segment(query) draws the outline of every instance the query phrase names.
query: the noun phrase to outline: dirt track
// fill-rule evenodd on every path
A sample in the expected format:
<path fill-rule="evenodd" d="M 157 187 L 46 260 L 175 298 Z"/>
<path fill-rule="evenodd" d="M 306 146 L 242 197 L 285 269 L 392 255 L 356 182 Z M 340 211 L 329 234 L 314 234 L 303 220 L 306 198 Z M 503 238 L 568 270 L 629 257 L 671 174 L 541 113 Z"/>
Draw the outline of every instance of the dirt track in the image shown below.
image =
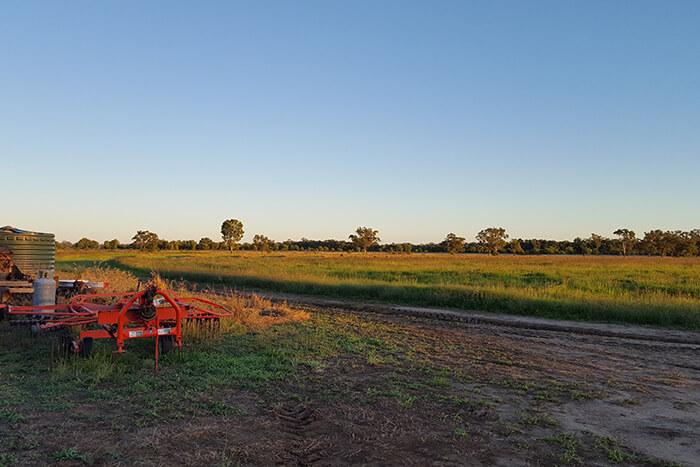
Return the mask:
<path fill-rule="evenodd" d="M 586 433 L 614 438 L 638 452 L 648 456 L 688 465 L 700 465 L 700 333 L 619 325 L 570 322 L 494 314 L 459 311 L 338 301 L 321 298 L 267 293 L 268 298 L 289 301 L 312 308 L 320 312 L 359 312 L 368 319 L 386 320 L 403 324 L 409 333 L 411 327 L 419 328 L 421 335 L 437 334 L 449 340 L 474 339 L 484 340 L 486 347 L 496 347 L 513 359 L 513 366 L 529 378 L 552 379 L 598 391 L 603 397 L 585 401 L 572 401 L 553 408 L 552 415 L 565 431 Z M 435 318 L 447 318 L 446 322 L 436 322 Z M 457 361 L 465 356 L 452 355 Z"/>
<path fill-rule="evenodd" d="M 541 408 L 552 416 L 561 430 L 584 438 L 589 435 L 614 438 L 621 444 L 643 455 L 688 466 L 700 464 L 700 345 L 676 344 L 630 338 L 604 337 L 594 334 L 528 329 L 498 325 L 439 323 L 422 319 L 411 319 L 411 324 L 405 323 L 405 318 L 393 316 L 378 318 L 401 323 L 402 328 L 434 343 L 436 352 L 434 359 L 465 367 L 481 366 L 480 370 L 497 377 L 512 377 L 576 387 L 588 395 L 579 400 L 572 400 L 561 403 L 544 404 Z M 501 455 L 509 451 L 506 447 L 499 453 L 497 440 L 494 444 L 495 463 L 514 465 L 517 459 Z M 505 404 L 497 409 L 501 422 L 511 419 L 518 408 Z M 510 362 L 505 369 L 491 358 L 483 358 L 479 348 L 487 355 L 495 352 L 499 359 Z M 624 327 L 633 335 L 648 334 L 649 330 Z M 446 352 L 442 351 L 446 345 L 453 348 Z M 497 398 L 500 391 L 496 390 L 492 394 Z M 681 333 L 692 339 L 692 333 Z"/>
<path fill-rule="evenodd" d="M 594 323 L 582 321 L 568 321 L 479 311 L 397 305 L 375 302 L 366 302 L 357 300 L 328 298 L 316 296 L 281 293 L 252 289 L 236 289 L 234 293 L 258 295 L 276 301 L 281 301 L 305 307 L 311 307 L 319 311 L 337 310 L 345 312 L 364 312 L 405 317 L 413 317 L 483 326 L 497 326 L 544 331 L 555 331 L 595 336 L 626 338 L 662 343 L 690 344 L 700 346 L 700 332 L 606 323 Z M 206 286 L 202 289 L 214 293 L 233 293 L 232 288 L 216 286 Z"/>

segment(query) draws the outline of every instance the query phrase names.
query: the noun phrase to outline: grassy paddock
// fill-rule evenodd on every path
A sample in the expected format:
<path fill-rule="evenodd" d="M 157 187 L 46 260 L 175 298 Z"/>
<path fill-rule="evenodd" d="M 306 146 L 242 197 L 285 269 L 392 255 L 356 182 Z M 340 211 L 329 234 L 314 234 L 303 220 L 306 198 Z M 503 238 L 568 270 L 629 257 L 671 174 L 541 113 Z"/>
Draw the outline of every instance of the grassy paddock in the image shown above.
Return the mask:
<path fill-rule="evenodd" d="M 694 329 L 700 329 L 700 259 L 688 258 L 533 256 L 502 256 L 418 254 L 408 255 L 382 254 L 305 253 L 201 252 L 161 252 L 152 254 L 89 252 L 85 253 L 61 253 L 58 263 L 60 270 L 78 269 L 100 262 L 141 274 L 156 271 L 167 278 L 263 289 L 284 292 L 381 301 L 405 304 L 448 307 L 567 319 L 617 322 Z"/>

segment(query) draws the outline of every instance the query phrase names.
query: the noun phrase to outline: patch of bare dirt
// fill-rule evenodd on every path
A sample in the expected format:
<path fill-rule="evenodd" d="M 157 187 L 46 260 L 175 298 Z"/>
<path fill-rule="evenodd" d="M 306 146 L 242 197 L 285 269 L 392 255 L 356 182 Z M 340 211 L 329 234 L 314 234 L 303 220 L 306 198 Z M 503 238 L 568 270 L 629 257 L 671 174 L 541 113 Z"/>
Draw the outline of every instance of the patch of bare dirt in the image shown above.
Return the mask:
<path fill-rule="evenodd" d="M 36 413 L 6 439 L 25 447 L 17 450 L 17 465 L 39 465 L 63 447 L 72 446 L 79 452 L 91 452 L 89 460 L 62 460 L 62 465 L 190 465 L 476 465 L 663 465 L 663 461 L 692 466 L 700 460 L 700 391 L 699 346 L 517 327 L 435 322 L 410 316 L 333 314 L 337 326 L 349 326 L 383 341 L 387 350 L 381 355 L 339 355 L 326 359 L 321 366 L 302 366 L 294 377 L 256 389 L 224 388 L 206 396 L 236 409 L 219 415 L 190 410 L 192 402 L 184 397 L 170 412 L 160 413 L 141 426 L 133 415 L 142 407 L 98 407 L 88 401 L 69 413 Z"/>

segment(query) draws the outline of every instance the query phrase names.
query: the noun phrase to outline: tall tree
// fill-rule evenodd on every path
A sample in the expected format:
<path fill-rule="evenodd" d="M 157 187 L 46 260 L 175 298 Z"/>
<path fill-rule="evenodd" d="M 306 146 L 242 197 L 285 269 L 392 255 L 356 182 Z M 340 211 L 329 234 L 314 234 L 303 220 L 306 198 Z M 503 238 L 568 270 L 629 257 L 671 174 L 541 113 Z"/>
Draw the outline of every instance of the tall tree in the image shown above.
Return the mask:
<path fill-rule="evenodd" d="M 413 249 L 413 245 L 411 243 L 403 242 L 405 243 L 400 243 L 397 247 L 397 251 L 403 253 L 411 253 Z"/>
<path fill-rule="evenodd" d="M 120 246 L 120 241 L 116 239 L 112 239 L 114 240 L 105 241 L 103 245 L 103 248 L 107 249 L 112 250 L 118 249 Z"/>
<path fill-rule="evenodd" d="M 75 248 L 82 249 L 95 249 L 99 248 L 99 242 L 96 241 L 91 239 L 86 238 L 82 238 L 75 244 Z"/>
<path fill-rule="evenodd" d="M 460 237 L 453 233 L 449 233 L 446 237 L 443 243 L 447 252 L 451 254 L 461 253 L 464 252 L 465 238 Z"/>
<path fill-rule="evenodd" d="M 619 239 L 623 256 L 626 256 L 631 253 L 637 241 L 635 232 L 631 230 L 624 228 L 620 228 L 613 233 L 619 237 Z"/>
<path fill-rule="evenodd" d="M 591 253 L 591 249 L 588 245 L 587 240 L 577 237 L 573 240 L 572 244 L 574 251 L 574 253 L 583 255 L 587 255 Z"/>
<path fill-rule="evenodd" d="M 180 242 L 180 249 L 185 250 L 196 250 L 196 249 L 198 242 L 194 240 L 184 240 Z"/>
<path fill-rule="evenodd" d="M 498 255 L 505 245 L 508 238 L 509 237 L 504 228 L 490 227 L 492 228 L 487 228 L 479 232 L 476 237 L 477 241 L 481 243 L 483 248 L 492 255 Z"/>
<path fill-rule="evenodd" d="M 369 227 L 358 227 L 355 234 L 350 235 L 349 238 L 355 245 L 359 249 L 366 253 L 368 249 L 377 244 L 381 241 L 378 235 L 379 232 Z"/>
<path fill-rule="evenodd" d="M 602 244 L 603 244 L 604 239 L 605 238 L 597 234 L 593 233 L 592 233 L 590 238 L 590 242 L 592 246 L 593 251 L 596 255 L 600 254 Z"/>
<path fill-rule="evenodd" d="M 207 250 L 212 250 L 214 247 L 214 241 L 211 239 L 207 237 L 202 237 L 204 238 L 201 238 L 197 245 L 197 249 L 206 251 Z"/>
<path fill-rule="evenodd" d="M 141 250 L 156 250 L 158 247 L 159 238 L 157 234 L 146 230 L 143 231 L 139 230 L 132 238 L 135 247 Z"/>
<path fill-rule="evenodd" d="M 260 251 L 268 252 L 271 248 L 273 242 L 269 238 L 265 236 L 260 234 L 256 234 L 253 238 L 253 246 L 255 250 Z"/>
<path fill-rule="evenodd" d="M 667 236 L 662 230 L 656 229 L 645 233 L 643 242 L 647 254 L 652 255 L 658 255 L 665 256 L 669 248 Z"/>
<path fill-rule="evenodd" d="M 244 232 L 242 222 L 236 219 L 228 219 L 222 223 L 221 232 L 224 243 L 231 252 L 238 247 L 238 243 L 243 238 Z"/>
<path fill-rule="evenodd" d="M 524 254 L 525 252 L 519 239 L 513 239 L 510 245 L 511 253 L 515 254 L 520 255 Z"/>

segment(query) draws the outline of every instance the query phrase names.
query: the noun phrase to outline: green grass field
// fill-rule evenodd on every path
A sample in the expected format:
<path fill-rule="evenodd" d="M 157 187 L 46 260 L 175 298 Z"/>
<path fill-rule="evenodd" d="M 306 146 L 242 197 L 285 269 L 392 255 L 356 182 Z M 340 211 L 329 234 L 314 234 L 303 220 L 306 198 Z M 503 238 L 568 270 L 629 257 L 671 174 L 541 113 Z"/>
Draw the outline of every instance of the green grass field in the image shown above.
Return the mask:
<path fill-rule="evenodd" d="M 629 323 L 700 330 L 700 259 L 640 257 L 502 256 L 419 254 L 410 255 L 318 253 L 273 253 L 235 252 L 218 252 L 163 252 L 148 254 L 129 252 L 63 252 L 58 257 L 58 271 L 68 272 L 101 262 L 142 275 L 156 271 L 166 278 L 291 293 L 378 301 L 390 303 L 489 311 L 563 319 Z"/>

